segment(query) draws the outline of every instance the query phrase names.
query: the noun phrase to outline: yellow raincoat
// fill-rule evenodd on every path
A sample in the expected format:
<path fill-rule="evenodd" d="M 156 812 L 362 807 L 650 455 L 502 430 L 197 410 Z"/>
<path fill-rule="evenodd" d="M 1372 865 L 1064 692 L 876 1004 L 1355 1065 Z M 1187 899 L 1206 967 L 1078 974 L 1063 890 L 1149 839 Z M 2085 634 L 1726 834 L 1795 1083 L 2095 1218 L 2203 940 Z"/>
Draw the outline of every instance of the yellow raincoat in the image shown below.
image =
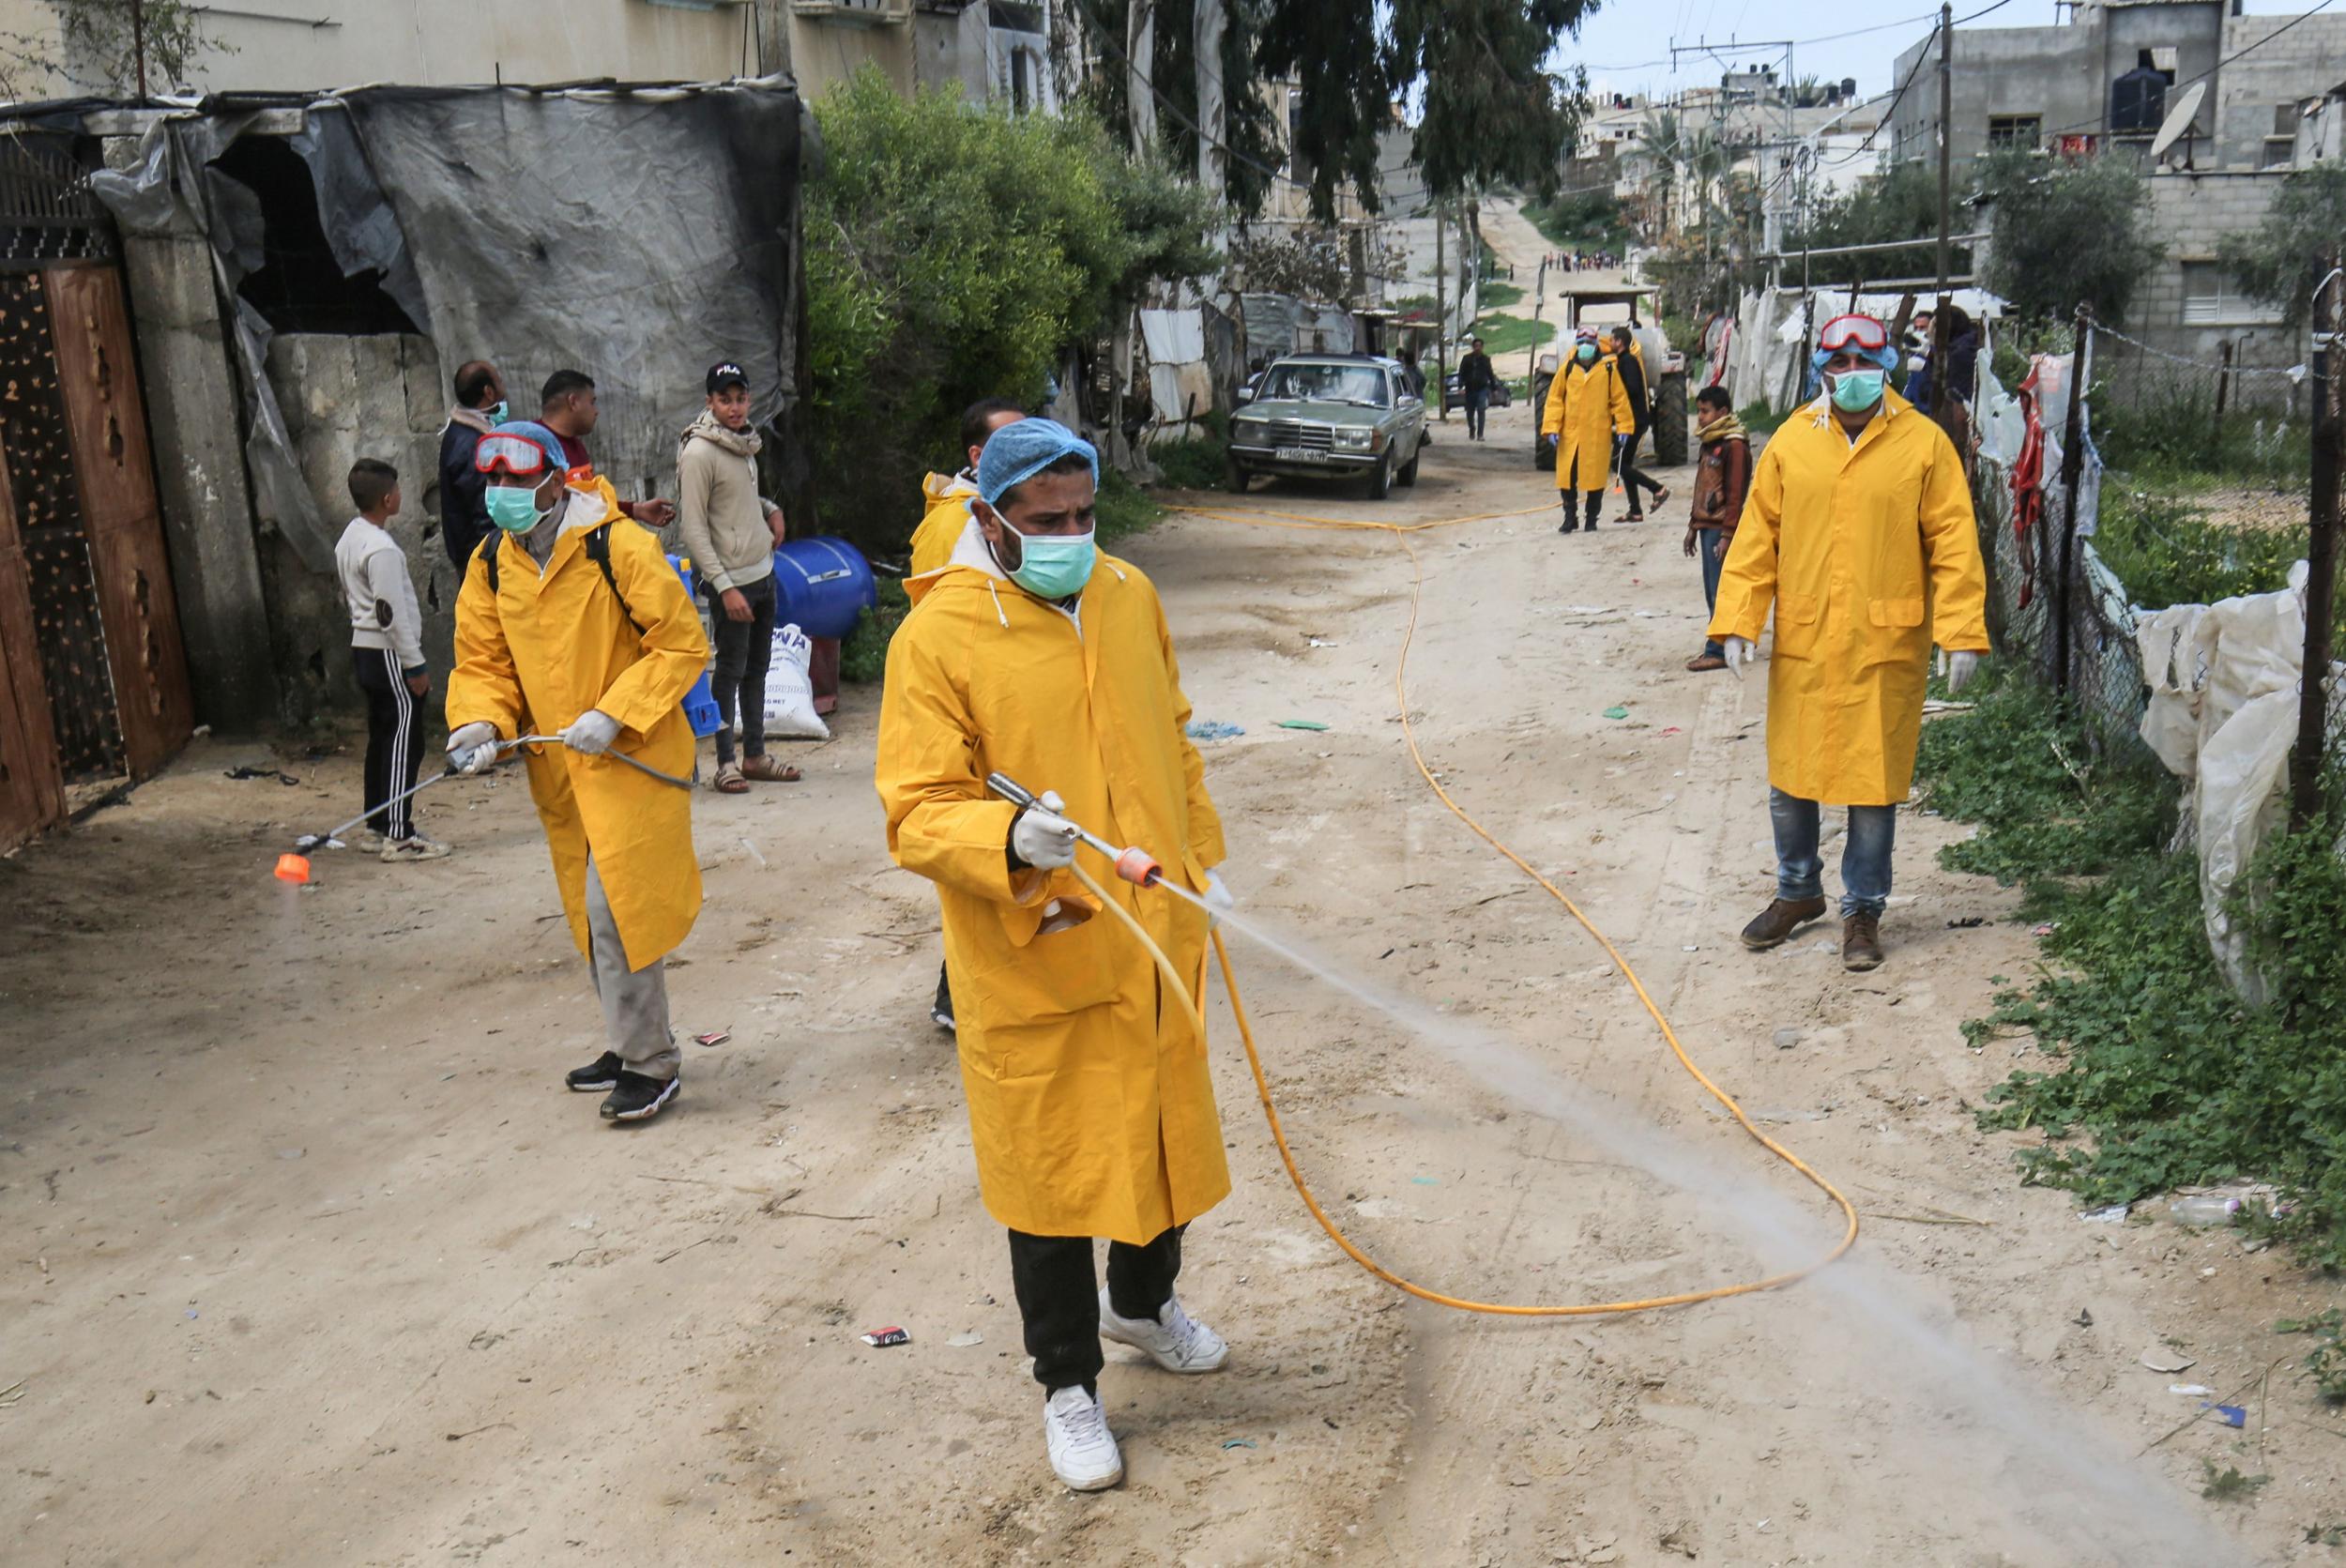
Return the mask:
<path fill-rule="evenodd" d="M 1056 789 L 1072 818 L 1110 843 L 1146 847 L 1182 885 L 1198 891 L 1225 853 L 1220 821 L 1205 789 L 1168 631 L 1153 586 L 1136 568 L 1103 554 L 1072 618 L 996 573 L 971 523 L 950 566 L 906 584 L 915 603 L 889 648 L 875 776 L 896 863 L 937 883 L 981 1195 L 996 1221 L 1032 1235 L 1104 1237 L 1139 1245 L 1204 1212 L 1228 1193 L 1229 1178 L 1202 1036 L 1129 930 L 1099 907 L 1070 873 L 1012 872 L 1005 849 L 1014 809 L 983 786 L 998 769 L 1037 793 Z M 1192 904 L 1122 882 L 1087 847 L 1087 870 L 1144 924 L 1198 996 L 1205 979 L 1206 917 Z"/>
<path fill-rule="evenodd" d="M 1603 492 L 1612 472 L 1613 435 L 1632 434 L 1637 425 L 1621 376 L 1608 358 L 1602 357 L 1584 369 L 1574 357 L 1551 380 L 1541 426 L 1542 435 L 1559 435 L 1556 468 L 1558 489 Z"/>
<path fill-rule="evenodd" d="M 1985 575 L 1968 485 L 1956 450 L 1942 431 L 1893 391 L 1852 447 L 1822 397 L 1786 421 L 1762 451 L 1721 575 L 1710 637 L 1740 636 L 1756 643 L 1774 602 L 1776 637 L 1769 668 L 1768 733 L 1771 784 L 1791 796 L 1838 804 L 1882 805 L 1903 802 L 1910 792 L 1931 646 L 1986 653 Z"/>
<path fill-rule="evenodd" d="M 976 494 L 975 486 L 965 477 L 930 473 L 922 480 L 924 516 L 912 536 L 907 576 L 917 576 L 938 570 L 947 564 L 970 517 L 967 499 Z"/>
<path fill-rule="evenodd" d="M 607 480 L 571 480 L 567 512 L 543 574 L 519 542 L 493 530 L 487 543 L 501 550 L 495 593 L 480 553 L 469 561 L 456 607 L 455 662 L 449 678 L 446 715 L 450 731 L 472 721 L 492 723 L 500 738 L 558 732 L 588 709 L 599 708 L 622 724 L 612 747 L 676 777 L 691 776 L 696 743 L 679 703 L 708 663 L 708 644 L 696 614 L 652 534 L 622 518 Z M 599 868 L 631 971 L 657 962 L 688 935 L 701 903 L 701 882 L 692 841 L 690 791 L 661 783 L 609 756 L 582 756 L 559 746 L 528 747 L 526 769 L 575 943 L 591 957 L 585 891 L 589 855 Z M 607 527 L 617 596 L 583 546 L 589 529 Z"/>

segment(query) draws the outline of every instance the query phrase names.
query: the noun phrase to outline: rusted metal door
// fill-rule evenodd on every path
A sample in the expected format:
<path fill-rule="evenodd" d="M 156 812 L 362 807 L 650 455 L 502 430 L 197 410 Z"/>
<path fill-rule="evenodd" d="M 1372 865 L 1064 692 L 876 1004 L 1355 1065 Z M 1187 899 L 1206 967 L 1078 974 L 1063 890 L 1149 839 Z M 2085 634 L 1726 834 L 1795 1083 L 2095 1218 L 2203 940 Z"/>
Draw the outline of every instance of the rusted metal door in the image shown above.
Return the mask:
<path fill-rule="evenodd" d="M 41 670 L 27 563 L 16 531 L 14 508 L 7 490 L 5 467 L 0 467 L 0 848 L 14 845 L 66 814 L 63 783 Z"/>
<path fill-rule="evenodd" d="M 189 738 L 192 725 L 191 700 L 120 274 L 113 267 L 52 268 L 41 275 L 49 293 L 50 319 L 76 476 L 129 774 L 135 780 L 150 775 Z"/>

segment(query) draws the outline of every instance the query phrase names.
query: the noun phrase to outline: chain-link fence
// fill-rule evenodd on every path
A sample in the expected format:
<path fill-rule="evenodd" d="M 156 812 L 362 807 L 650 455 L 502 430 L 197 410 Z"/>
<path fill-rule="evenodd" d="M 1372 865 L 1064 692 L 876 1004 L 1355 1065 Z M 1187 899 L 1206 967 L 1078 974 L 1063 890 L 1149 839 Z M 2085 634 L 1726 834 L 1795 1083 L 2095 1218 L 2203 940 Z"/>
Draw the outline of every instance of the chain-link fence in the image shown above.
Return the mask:
<path fill-rule="evenodd" d="M 2252 369 L 2181 358 L 2109 328 L 2091 329 L 2085 403 L 2074 421 L 2082 437 L 2074 510 L 2064 480 L 2071 357 L 2036 360 L 2023 385 L 2008 393 L 1983 372 L 1974 496 L 1990 578 L 1989 620 L 2000 654 L 2028 665 L 2042 683 L 2064 696 L 2104 754 L 2150 760 L 2140 729 L 2148 693 L 2137 633 L 2146 612 L 2282 589 L 2312 543 L 2315 395 L 2322 383 L 2308 369 Z M 2346 702 L 2333 692 L 2323 772 L 2336 789 L 2346 775 Z"/>

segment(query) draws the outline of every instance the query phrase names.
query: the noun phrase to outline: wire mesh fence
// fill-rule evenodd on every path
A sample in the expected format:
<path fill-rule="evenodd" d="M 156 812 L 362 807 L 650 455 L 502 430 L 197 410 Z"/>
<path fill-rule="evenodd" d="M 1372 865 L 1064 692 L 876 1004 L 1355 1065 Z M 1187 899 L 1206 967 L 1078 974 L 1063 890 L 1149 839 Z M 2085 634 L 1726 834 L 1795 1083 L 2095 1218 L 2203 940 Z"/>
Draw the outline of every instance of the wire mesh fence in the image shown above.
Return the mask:
<path fill-rule="evenodd" d="M 2138 634 L 2149 611 L 2282 589 L 2312 543 L 2314 395 L 2321 382 L 2306 369 L 2264 370 L 2187 359 L 2099 327 L 2091 331 L 2074 514 L 2064 480 L 2067 361 L 2019 389 L 2022 414 L 2036 404 L 2033 434 L 1998 454 L 1982 445 L 1973 493 L 1990 581 L 1989 618 L 1998 649 L 2066 699 L 2094 745 L 2107 756 L 2150 763 L 2140 731 L 2148 693 Z M 2346 790 L 2346 701 L 2333 693 L 2322 768 L 2331 791 Z"/>

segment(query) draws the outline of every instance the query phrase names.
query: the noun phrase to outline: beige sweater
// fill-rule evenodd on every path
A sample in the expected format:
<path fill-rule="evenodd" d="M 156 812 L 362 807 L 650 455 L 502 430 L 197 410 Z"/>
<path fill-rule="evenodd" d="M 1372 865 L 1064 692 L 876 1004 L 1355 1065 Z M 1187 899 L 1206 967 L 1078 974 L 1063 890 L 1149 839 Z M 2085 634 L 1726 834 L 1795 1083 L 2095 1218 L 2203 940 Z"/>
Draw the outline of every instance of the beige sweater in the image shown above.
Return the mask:
<path fill-rule="evenodd" d="M 774 543 L 765 519 L 754 458 L 762 442 L 755 434 L 732 432 L 705 411 L 683 434 L 678 452 L 678 524 L 680 542 L 700 580 L 716 592 L 752 585 L 771 574 Z"/>

